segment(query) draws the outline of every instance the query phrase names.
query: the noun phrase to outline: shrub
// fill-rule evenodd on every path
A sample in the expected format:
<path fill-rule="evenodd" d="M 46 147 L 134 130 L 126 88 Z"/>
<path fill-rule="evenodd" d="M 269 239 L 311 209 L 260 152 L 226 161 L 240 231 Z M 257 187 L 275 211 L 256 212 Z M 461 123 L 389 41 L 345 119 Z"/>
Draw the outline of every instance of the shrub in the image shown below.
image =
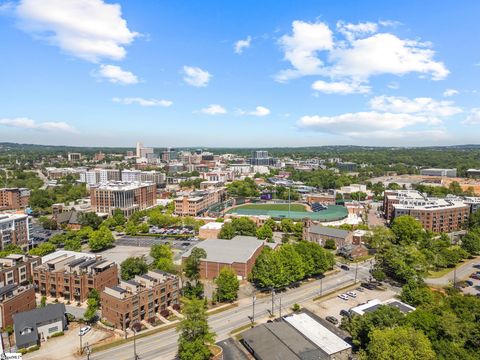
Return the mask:
<path fill-rule="evenodd" d="M 300 311 L 300 305 L 296 303 L 292 306 L 292 311 L 296 312 Z"/>
<path fill-rule="evenodd" d="M 101 319 L 100 322 L 104 325 L 108 327 L 109 327 L 113 328 L 114 326 L 114 324 L 113 324 L 108 321 L 104 319 Z"/>
<path fill-rule="evenodd" d="M 48 337 L 52 338 L 59 337 L 59 336 L 63 336 L 64 334 L 64 332 L 62 331 L 58 332 L 57 332 L 53 334 L 50 336 Z"/>

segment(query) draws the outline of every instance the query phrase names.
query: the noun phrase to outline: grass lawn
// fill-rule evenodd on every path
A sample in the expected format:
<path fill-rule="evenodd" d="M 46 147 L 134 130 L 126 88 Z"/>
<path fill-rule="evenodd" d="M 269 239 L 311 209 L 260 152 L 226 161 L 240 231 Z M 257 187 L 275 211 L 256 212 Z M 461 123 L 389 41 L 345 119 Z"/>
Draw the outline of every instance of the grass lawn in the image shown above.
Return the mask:
<path fill-rule="evenodd" d="M 236 208 L 237 209 L 243 209 L 264 210 L 269 210 L 288 211 L 289 209 L 289 204 L 245 204 L 247 205 L 242 205 Z M 306 211 L 306 209 L 305 205 L 301 204 L 292 203 L 291 205 L 290 203 L 290 210 L 293 211 Z"/>
<path fill-rule="evenodd" d="M 452 267 L 450 268 L 444 268 L 440 270 L 436 271 L 429 271 L 428 276 L 428 278 L 438 278 L 442 277 L 455 269 L 456 268 Z M 458 266 L 462 265 L 462 263 L 460 263 L 456 265 Z"/>

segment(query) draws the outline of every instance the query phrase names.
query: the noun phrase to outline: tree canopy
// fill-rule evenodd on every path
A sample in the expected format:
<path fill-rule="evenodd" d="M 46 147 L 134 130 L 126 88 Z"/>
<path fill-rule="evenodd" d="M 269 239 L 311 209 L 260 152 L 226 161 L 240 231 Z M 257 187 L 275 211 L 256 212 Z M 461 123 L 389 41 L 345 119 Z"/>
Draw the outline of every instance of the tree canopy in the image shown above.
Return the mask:
<path fill-rule="evenodd" d="M 135 277 L 135 275 L 142 275 L 148 272 L 148 265 L 144 257 L 130 257 L 126 259 L 120 264 L 121 272 L 121 276 L 122 280 L 129 280 Z"/>

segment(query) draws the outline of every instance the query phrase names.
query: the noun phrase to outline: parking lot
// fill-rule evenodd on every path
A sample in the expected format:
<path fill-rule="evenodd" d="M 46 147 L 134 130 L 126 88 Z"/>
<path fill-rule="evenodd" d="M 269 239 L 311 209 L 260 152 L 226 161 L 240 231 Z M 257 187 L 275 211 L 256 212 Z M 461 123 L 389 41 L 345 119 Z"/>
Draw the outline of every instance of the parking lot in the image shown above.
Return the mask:
<path fill-rule="evenodd" d="M 40 224 L 36 223 L 32 223 L 30 229 L 30 236 L 32 240 L 32 243 L 35 244 L 41 243 L 48 240 L 48 239 L 54 235 L 64 233 L 64 230 L 45 230 Z"/>
<path fill-rule="evenodd" d="M 339 294 L 337 294 L 333 297 L 323 301 L 320 301 L 308 306 L 308 309 L 324 319 L 328 316 L 332 316 L 336 318 L 340 324 L 342 317 L 340 314 L 340 310 L 348 310 L 354 307 L 365 303 L 370 300 L 377 299 L 384 301 L 393 298 L 397 293 L 393 290 L 389 289 L 385 290 L 374 290 L 364 289 L 361 291 L 354 289 L 347 291 L 352 291 L 356 293 L 356 298 L 348 296 L 346 301 L 336 296 Z M 347 293 L 346 289 L 343 293 Z"/>
<path fill-rule="evenodd" d="M 128 246 L 117 245 L 114 247 L 106 250 L 99 253 L 101 255 L 106 259 L 116 262 L 118 265 L 128 257 L 133 257 L 146 256 L 147 261 L 152 261 L 149 255 L 150 251 L 150 247 Z"/>
<path fill-rule="evenodd" d="M 195 232 L 192 227 L 179 227 L 163 228 L 155 226 L 151 226 L 149 230 L 150 235 L 151 234 L 168 235 L 189 235 L 194 236 Z"/>
<path fill-rule="evenodd" d="M 474 285 L 464 287 L 462 291 L 466 294 L 468 294 L 480 296 L 480 263 L 472 265 L 472 269 L 471 274 L 477 274 L 477 279 L 473 278 L 469 276 L 466 280 L 471 282 Z"/>

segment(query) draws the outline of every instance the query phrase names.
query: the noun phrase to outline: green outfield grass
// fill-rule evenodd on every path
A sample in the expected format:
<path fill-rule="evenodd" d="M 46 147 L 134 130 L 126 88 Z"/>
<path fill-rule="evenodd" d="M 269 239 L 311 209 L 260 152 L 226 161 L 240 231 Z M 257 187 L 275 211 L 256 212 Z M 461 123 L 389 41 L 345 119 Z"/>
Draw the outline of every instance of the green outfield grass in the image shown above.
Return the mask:
<path fill-rule="evenodd" d="M 242 209 L 263 210 L 267 210 L 288 211 L 289 209 L 289 204 L 245 204 L 235 208 L 235 210 Z M 302 204 L 293 203 L 291 204 L 290 205 L 290 210 L 293 211 L 306 211 L 306 206 Z"/>

